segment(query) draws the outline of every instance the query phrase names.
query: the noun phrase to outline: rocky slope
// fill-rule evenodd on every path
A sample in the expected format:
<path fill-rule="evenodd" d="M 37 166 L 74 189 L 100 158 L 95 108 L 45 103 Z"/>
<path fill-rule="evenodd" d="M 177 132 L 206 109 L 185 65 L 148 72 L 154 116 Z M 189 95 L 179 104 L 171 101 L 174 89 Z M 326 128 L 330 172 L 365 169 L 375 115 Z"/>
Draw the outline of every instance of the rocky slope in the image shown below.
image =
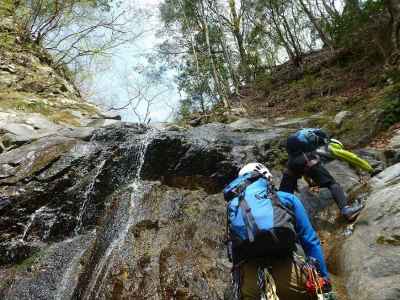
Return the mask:
<path fill-rule="evenodd" d="M 35 139 L 56 134 L 74 137 L 83 137 L 88 134 L 88 130 L 83 130 L 75 128 L 82 126 L 96 127 L 105 123 L 104 119 L 114 119 L 119 117 L 101 111 L 98 107 L 82 100 L 78 91 L 71 82 L 60 69 L 56 70 L 51 67 L 52 62 L 51 57 L 36 45 L 29 44 L 21 42 L 18 34 L 18 30 L 12 17 L 6 17 L 2 15 L 0 23 L 0 146 L 2 151 L 16 147 Z"/>
<path fill-rule="evenodd" d="M 230 125 L 211 124 L 189 130 L 166 129 L 162 131 L 127 124 L 113 125 L 95 130 L 89 141 L 63 137 L 42 138 L 4 153 L 0 157 L 2 168 L 14 175 L 1 179 L 3 206 L 1 220 L 2 282 L 0 293 L 5 299 L 147 299 L 223 299 L 230 280 L 229 273 L 230 265 L 226 257 L 224 243 L 224 201 L 219 191 L 234 175 L 241 164 L 255 159 L 280 165 L 280 146 L 286 134 L 292 130 L 287 122 L 275 127 L 243 126 L 248 120 Z M 327 193 L 311 194 L 303 188 L 303 198 L 316 224 L 322 230 L 330 263 L 337 276 L 349 275 L 348 286 L 350 299 L 360 299 L 351 280 L 360 276 L 360 269 L 368 266 L 360 259 L 359 242 L 366 243 L 363 227 L 375 237 L 369 243 L 376 243 L 376 247 L 388 248 L 386 256 L 395 263 L 398 248 L 395 218 L 398 211 L 398 203 L 394 197 L 388 205 L 389 213 L 374 209 L 375 201 L 383 201 L 376 193 L 388 194 L 388 189 L 395 190 L 399 175 L 400 165 L 394 165 L 371 182 L 372 193 L 367 200 L 367 209 L 355 226 L 354 234 L 344 241 L 343 269 L 331 257 L 333 239 L 342 234 L 342 224 L 337 217 L 337 211 Z M 363 186 L 359 176 L 345 164 L 333 161 L 328 167 L 349 191 L 355 191 Z M 376 257 L 379 268 L 386 268 L 381 249 L 373 250 L 368 243 L 365 247 L 366 257 Z M 380 288 L 396 292 L 395 279 L 381 283 Z M 363 222 L 365 216 L 383 221 L 367 226 Z M 391 277 L 399 271 L 395 264 L 391 264 Z M 364 284 L 370 285 L 371 277 L 366 274 Z M 16 162 L 24 160 L 24 169 Z M 363 299 L 376 299 L 367 294 Z M 382 225 L 390 224 L 382 233 Z M 353 251 L 358 260 L 350 258 Z"/>
<path fill-rule="evenodd" d="M 312 125 L 325 120 L 327 116 L 315 115 L 306 118 L 284 119 L 240 119 L 227 125 L 214 123 L 190 129 L 169 126 L 159 129 L 112 120 L 97 107 L 82 101 L 73 85 L 61 74 L 50 67 L 49 57 L 38 49 L 18 44 L 18 35 L 8 34 L 8 39 L 0 48 L 0 146 L 0 299 L 226 299 L 230 286 L 230 264 L 227 259 L 225 245 L 225 204 L 220 192 L 223 186 L 233 178 L 242 164 L 257 160 L 272 168 L 277 185 L 286 158 L 283 146 L 286 135 L 300 127 Z M 349 300 L 399 299 L 399 216 L 400 148 L 398 131 L 385 150 L 361 149 L 360 153 L 373 164 L 385 170 L 371 180 L 340 161 L 329 162 L 327 166 L 352 197 L 366 200 L 366 208 L 356 223 L 348 228 L 338 216 L 337 209 L 326 191 L 312 192 L 304 185 L 301 190 L 302 199 L 322 237 L 330 269 L 345 300 L 347 291 Z M 16 33 L 11 21 L 4 17 L 0 22 L 1 32 Z"/>

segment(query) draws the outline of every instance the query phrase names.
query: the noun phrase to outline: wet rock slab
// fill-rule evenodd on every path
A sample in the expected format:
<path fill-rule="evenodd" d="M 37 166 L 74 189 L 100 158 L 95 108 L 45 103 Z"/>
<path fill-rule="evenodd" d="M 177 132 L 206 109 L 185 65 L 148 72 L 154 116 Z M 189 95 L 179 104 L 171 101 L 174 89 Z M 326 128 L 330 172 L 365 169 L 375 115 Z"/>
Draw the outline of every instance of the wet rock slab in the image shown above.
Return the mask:
<path fill-rule="evenodd" d="M 273 168 L 285 161 L 284 150 L 285 137 L 292 129 L 284 127 L 275 127 L 243 132 L 222 124 L 214 123 L 188 130 L 169 128 L 159 132 L 140 125 L 120 123 L 88 131 L 84 129 L 76 131 L 64 129 L 54 136 L 44 137 L 0 154 L 0 202 L 3 214 L 0 218 L 0 251 L 4 272 L 0 275 L 7 284 L 0 290 L 0 294 L 12 299 L 29 299 L 30 293 L 38 299 L 104 299 L 222 299 L 230 281 L 229 264 L 224 243 L 225 225 L 225 204 L 220 192 L 222 187 L 236 176 L 238 169 L 245 163 L 256 160 L 263 162 Z M 348 192 L 359 186 L 359 176 L 345 163 L 334 161 L 326 166 Z M 329 194 L 322 192 L 315 198 L 304 198 L 312 213 L 317 214 L 333 204 Z M 18 264 L 29 265 L 29 270 L 16 268 Z M 54 259 L 58 254 L 61 258 L 58 264 Z M 16 257 L 15 253 L 22 253 L 22 257 Z M 33 292 L 34 286 L 41 287 Z"/>
<path fill-rule="evenodd" d="M 229 282 L 229 264 L 226 259 L 224 243 L 224 202 L 219 192 L 222 187 L 235 176 L 240 165 L 252 160 L 273 161 L 279 153 L 286 132 L 284 128 L 270 129 L 249 133 L 237 132 L 223 124 L 212 124 L 188 130 L 175 130 L 155 131 L 139 125 L 121 123 L 94 130 L 73 132 L 64 128 L 55 136 L 44 137 L 0 154 L 2 216 L 0 220 L 2 264 L 24 264 L 37 254 L 96 228 L 97 235 L 86 251 L 69 255 L 68 263 L 78 260 L 76 255 L 82 256 L 80 268 L 76 269 L 75 277 L 65 281 L 72 293 L 62 293 L 65 299 L 85 298 L 90 299 L 107 299 L 121 295 L 128 297 L 144 297 L 148 299 L 178 295 L 203 299 L 223 299 L 223 293 Z M 48 272 L 41 267 L 46 264 L 53 265 L 52 258 L 46 254 L 32 264 L 32 268 L 40 270 L 36 278 L 18 270 L 15 277 L 5 277 L 6 282 L 13 282 L 19 275 L 22 280 L 16 291 L 11 283 L 3 292 L 5 296 L 27 299 L 31 286 L 38 285 L 42 289 L 35 294 L 39 300 L 46 295 L 51 298 L 59 292 L 59 286 L 52 283 L 59 280 L 61 272 Z M 135 189 L 137 172 L 144 178 L 158 181 L 147 186 L 143 196 Z M 143 142 L 150 134 L 149 145 L 144 149 Z M 160 283 L 154 284 L 154 277 L 160 278 Z M 142 157 L 144 164 L 139 169 Z M 65 273 L 63 278 L 70 278 Z"/>

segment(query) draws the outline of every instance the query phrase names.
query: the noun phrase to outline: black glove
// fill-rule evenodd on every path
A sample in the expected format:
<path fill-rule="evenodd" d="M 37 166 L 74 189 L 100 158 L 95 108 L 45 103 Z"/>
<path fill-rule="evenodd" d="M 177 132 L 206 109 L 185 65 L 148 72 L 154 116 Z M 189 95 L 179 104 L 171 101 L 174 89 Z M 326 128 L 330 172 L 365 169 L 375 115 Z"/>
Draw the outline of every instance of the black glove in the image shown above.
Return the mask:
<path fill-rule="evenodd" d="M 330 292 L 328 293 L 323 293 L 323 299 L 326 300 L 337 300 L 336 294 L 334 292 Z"/>
<path fill-rule="evenodd" d="M 336 294 L 332 291 L 332 286 L 330 281 L 328 278 L 324 278 L 324 282 L 322 288 L 322 289 L 324 300 L 337 300 Z"/>
<path fill-rule="evenodd" d="M 331 282 L 329 278 L 323 278 L 323 282 L 322 289 L 323 293 L 328 293 L 332 291 L 332 287 Z"/>
<path fill-rule="evenodd" d="M 314 132 L 317 138 L 317 144 L 318 146 L 322 146 L 328 143 L 329 139 L 328 135 L 322 130 L 320 129 L 316 129 Z"/>

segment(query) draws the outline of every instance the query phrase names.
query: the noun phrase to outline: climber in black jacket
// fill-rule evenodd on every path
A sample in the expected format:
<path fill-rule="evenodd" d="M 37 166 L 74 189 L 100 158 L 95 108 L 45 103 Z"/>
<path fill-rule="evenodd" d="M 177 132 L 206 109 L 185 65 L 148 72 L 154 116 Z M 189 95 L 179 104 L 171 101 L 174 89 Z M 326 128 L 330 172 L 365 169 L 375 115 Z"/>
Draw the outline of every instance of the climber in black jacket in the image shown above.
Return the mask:
<path fill-rule="evenodd" d="M 297 181 L 304 175 L 314 181 L 318 186 L 327 188 L 329 189 L 343 216 L 349 221 L 353 221 L 364 207 L 359 204 L 352 206 L 348 205 L 348 200 L 342 188 L 322 165 L 317 154 L 314 152 L 317 148 L 328 143 L 329 139 L 326 133 L 320 129 L 316 128 L 304 128 L 289 136 L 287 140 L 286 148 L 289 156 L 287 167 L 283 175 L 279 190 L 293 194 L 297 187 Z"/>

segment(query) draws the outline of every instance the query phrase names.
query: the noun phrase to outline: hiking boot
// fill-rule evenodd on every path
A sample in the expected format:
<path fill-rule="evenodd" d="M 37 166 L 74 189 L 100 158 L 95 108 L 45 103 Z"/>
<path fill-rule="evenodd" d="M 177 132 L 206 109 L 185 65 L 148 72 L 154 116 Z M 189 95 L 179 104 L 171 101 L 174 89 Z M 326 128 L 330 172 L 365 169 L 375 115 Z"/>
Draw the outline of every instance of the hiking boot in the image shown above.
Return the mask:
<path fill-rule="evenodd" d="M 346 206 L 343 208 L 341 210 L 342 215 L 346 218 L 346 220 L 350 222 L 354 221 L 364 207 L 362 204 L 357 203 L 352 206 Z"/>

